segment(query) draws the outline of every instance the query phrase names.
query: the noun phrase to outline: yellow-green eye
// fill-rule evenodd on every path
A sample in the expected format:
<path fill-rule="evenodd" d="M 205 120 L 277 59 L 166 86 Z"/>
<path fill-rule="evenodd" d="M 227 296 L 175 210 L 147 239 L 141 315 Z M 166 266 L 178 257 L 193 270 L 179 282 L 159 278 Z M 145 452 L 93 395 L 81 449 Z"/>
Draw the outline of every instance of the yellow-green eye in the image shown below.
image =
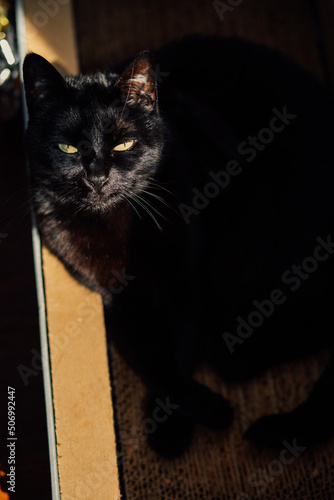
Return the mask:
<path fill-rule="evenodd" d="M 125 151 L 130 150 L 134 145 L 136 141 L 134 140 L 129 140 L 131 141 L 126 141 L 120 144 L 113 148 L 114 151 L 122 152 Z"/>
<path fill-rule="evenodd" d="M 65 153 L 71 154 L 79 152 L 77 151 L 79 150 L 75 147 L 71 145 L 67 144 L 58 144 L 59 149 Z"/>

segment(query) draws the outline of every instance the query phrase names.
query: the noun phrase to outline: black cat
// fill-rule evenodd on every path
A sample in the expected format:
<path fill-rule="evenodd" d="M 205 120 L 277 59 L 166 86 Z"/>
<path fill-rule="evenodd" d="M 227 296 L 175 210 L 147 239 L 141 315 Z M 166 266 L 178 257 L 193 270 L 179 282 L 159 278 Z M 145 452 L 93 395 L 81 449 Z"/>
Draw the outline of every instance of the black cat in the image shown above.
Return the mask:
<path fill-rule="evenodd" d="M 332 93 L 301 68 L 269 49 L 234 39 L 191 37 L 151 53 L 143 52 L 132 61 L 103 73 L 62 78 L 52 65 L 36 54 L 29 54 L 24 61 L 24 79 L 30 119 L 26 137 L 27 155 L 30 167 L 33 201 L 43 241 L 79 281 L 103 296 L 107 328 L 113 340 L 148 386 L 148 413 L 154 416 L 159 428 L 148 436 L 153 447 L 167 457 L 181 453 L 190 441 L 195 422 L 218 428 L 228 427 L 234 414 L 228 401 L 191 378 L 195 365 L 204 360 L 213 363 L 224 378 L 242 380 L 277 362 L 332 346 L 334 249 L 333 217 L 334 211 L 334 105 Z M 305 447 L 332 434 L 334 371 L 331 361 L 305 403 L 288 413 L 262 417 L 246 431 L 246 437 L 265 445 L 281 445 L 282 440 L 292 438 Z"/>

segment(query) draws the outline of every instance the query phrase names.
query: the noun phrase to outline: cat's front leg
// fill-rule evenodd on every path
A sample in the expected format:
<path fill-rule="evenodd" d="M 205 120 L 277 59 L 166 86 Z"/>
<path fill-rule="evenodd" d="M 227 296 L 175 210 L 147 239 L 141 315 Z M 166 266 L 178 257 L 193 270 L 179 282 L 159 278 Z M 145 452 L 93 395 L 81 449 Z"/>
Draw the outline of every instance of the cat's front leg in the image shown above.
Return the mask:
<path fill-rule="evenodd" d="M 178 372 L 173 347 L 173 343 L 165 321 L 155 312 L 148 308 L 144 309 L 137 304 L 136 307 L 122 307 L 114 304 L 110 307 L 105 307 L 105 315 L 108 337 L 127 361 L 141 377 L 147 389 L 146 410 L 145 415 L 138 415 L 138 419 L 155 423 L 153 430 L 149 429 L 145 434 L 152 448 L 162 455 L 169 458 L 179 455 L 188 447 L 192 439 L 194 427 L 194 421 L 190 418 L 179 413 L 180 403 L 180 394 L 176 395 L 177 390 L 187 394 L 186 386 L 188 382 L 185 369 L 182 375 Z"/>
<path fill-rule="evenodd" d="M 170 391 L 171 396 L 162 397 L 157 397 L 156 393 L 150 392 L 148 399 L 148 412 L 150 420 L 155 422 L 154 432 L 148 432 L 148 439 L 152 448 L 162 455 L 170 458 L 178 455 L 184 451 L 190 444 L 195 424 L 200 423 L 215 428 L 223 429 L 227 427 L 231 424 L 233 417 L 233 410 L 229 402 L 222 395 L 214 393 L 205 386 L 197 383 L 193 379 L 191 383 L 183 385 L 183 393 Z"/>
<path fill-rule="evenodd" d="M 141 376 L 148 389 L 147 417 L 156 423 L 154 432 L 148 434 L 148 439 L 152 447 L 163 456 L 171 457 L 180 454 L 190 443 L 195 422 L 218 428 L 225 428 L 232 422 L 233 412 L 229 403 L 222 395 L 214 393 L 205 386 L 191 379 L 198 349 L 195 325 L 191 322 L 183 336 L 176 332 L 169 314 L 160 309 L 149 308 L 139 301 L 135 303 L 127 306 L 116 304 L 106 310 L 107 329 L 112 339 L 127 360 Z M 177 318 L 179 324 L 186 330 L 184 319 Z"/>

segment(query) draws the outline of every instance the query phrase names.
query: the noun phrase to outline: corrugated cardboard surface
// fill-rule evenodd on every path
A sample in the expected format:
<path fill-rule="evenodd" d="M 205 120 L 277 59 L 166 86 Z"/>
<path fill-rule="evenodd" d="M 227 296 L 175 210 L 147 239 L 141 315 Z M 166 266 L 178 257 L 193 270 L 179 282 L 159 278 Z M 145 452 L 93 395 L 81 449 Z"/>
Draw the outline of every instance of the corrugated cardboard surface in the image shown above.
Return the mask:
<path fill-rule="evenodd" d="M 68 274 L 56 258 L 43 248 L 43 261 L 51 360 L 60 484 L 63 499 L 100 499 L 113 500 L 118 498 L 118 473 L 116 465 L 115 442 L 107 362 L 105 334 L 100 297 L 77 284 Z"/>
<path fill-rule="evenodd" d="M 115 440 L 104 323 L 102 305 L 100 297 L 76 283 L 68 274 L 56 258 L 44 248 L 42 252 L 52 377 L 59 475 L 61 495 L 63 500 L 84 499 L 115 500 L 120 498 L 116 460 Z M 37 2 L 32 0 L 25 0 L 24 5 L 25 9 L 28 52 L 37 52 L 68 74 L 76 74 L 79 70 L 77 57 L 71 3 L 62 1 Z"/>

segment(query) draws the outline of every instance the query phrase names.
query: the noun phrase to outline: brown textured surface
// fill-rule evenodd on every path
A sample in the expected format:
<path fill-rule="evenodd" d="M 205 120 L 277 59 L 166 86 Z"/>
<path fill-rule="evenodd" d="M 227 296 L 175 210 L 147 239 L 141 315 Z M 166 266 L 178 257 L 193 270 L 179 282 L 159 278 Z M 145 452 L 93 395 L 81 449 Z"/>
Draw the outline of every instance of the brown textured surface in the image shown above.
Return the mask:
<path fill-rule="evenodd" d="M 334 499 L 334 440 L 302 452 L 291 464 L 283 464 L 280 459 L 281 450 L 266 450 L 258 448 L 242 439 L 242 434 L 251 422 L 263 414 L 291 409 L 304 400 L 312 384 L 317 378 L 327 358 L 325 354 L 271 369 L 259 377 L 246 383 L 224 383 L 211 369 L 203 368 L 197 374 L 197 378 L 214 390 L 228 397 L 235 408 L 236 417 L 229 431 L 218 431 L 198 426 L 190 449 L 182 456 L 171 461 L 159 457 L 149 448 L 142 425 L 143 421 L 142 400 L 145 394 L 145 389 L 136 375 L 112 349 L 114 388 L 116 403 L 122 477 L 127 500 L 160 500 L 164 499 L 201 500 L 291 499 Z M 293 456 L 287 452 L 287 460 Z"/>
<path fill-rule="evenodd" d="M 290 56 L 321 77 L 322 71 L 316 48 L 317 36 L 314 27 L 313 9 L 309 6 L 311 2 L 303 0 L 244 0 L 230 12 L 226 12 L 222 22 L 211 0 L 169 0 L 166 4 L 152 0 L 143 0 L 136 2 L 132 0 L 115 0 L 111 2 L 104 0 L 95 0 L 94 9 L 88 0 L 75 0 L 75 5 L 77 34 L 79 42 L 80 68 L 84 71 L 92 71 L 120 61 L 142 50 L 156 48 L 175 38 L 180 38 L 185 35 L 197 33 L 205 35 L 237 36 L 273 47 Z"/>
<path fill-rule="evenodd" d="M 242 439 L 242 433 L 255 418 L 267 413 L 291 409 L 304 399 L 323 368 L 326 358 L 325 354 L 273 368 L 254 380 L 241 384 L 226 384 L 213 372 L 206 368 L 199 370 L 197 377 L 213 389 L 226 395 L 234 405 L 236 417 L 229 431 L 219 432 L 198 426 L 191 448 L 179 459 L 168 461 L 156 456 L 149 448 L 141 426 L 143 417 L 142 399 L 146 391 L 139 379 L 112 349 L 113 380 L 119 444 L 121 449 L 120 466 L 124 495 L 127 500 L 144 500 L 180 499 L 184 500 L 309 499 L 334 499 L 334 441 L 306 450 L 290 464 L 279 465 L 280 451 L 258 449 Z M 288 55 L 320 77 L 330 77 L 332 54 L 326 40 L 333 22 L 333 6 L 330 1 L 320 0 L 322 18 L 317 18 L 317 2 L 302 0 L 244 0 L 231 12 L 226 12 L 224 22 L 220 20 L 211 1 L 170 0 L 164 4 L 151 0 L 136 2 L 130 0 L 94 1 L 94 11 L 89 1 L 76 1 L 77 36 L 82 70 L 92 71 L 123 59 L 143 49 L 157 47 L 167 41 L 188 33 L 216 34 L 223 36 L 237 36 L 273 47 Z"/>

